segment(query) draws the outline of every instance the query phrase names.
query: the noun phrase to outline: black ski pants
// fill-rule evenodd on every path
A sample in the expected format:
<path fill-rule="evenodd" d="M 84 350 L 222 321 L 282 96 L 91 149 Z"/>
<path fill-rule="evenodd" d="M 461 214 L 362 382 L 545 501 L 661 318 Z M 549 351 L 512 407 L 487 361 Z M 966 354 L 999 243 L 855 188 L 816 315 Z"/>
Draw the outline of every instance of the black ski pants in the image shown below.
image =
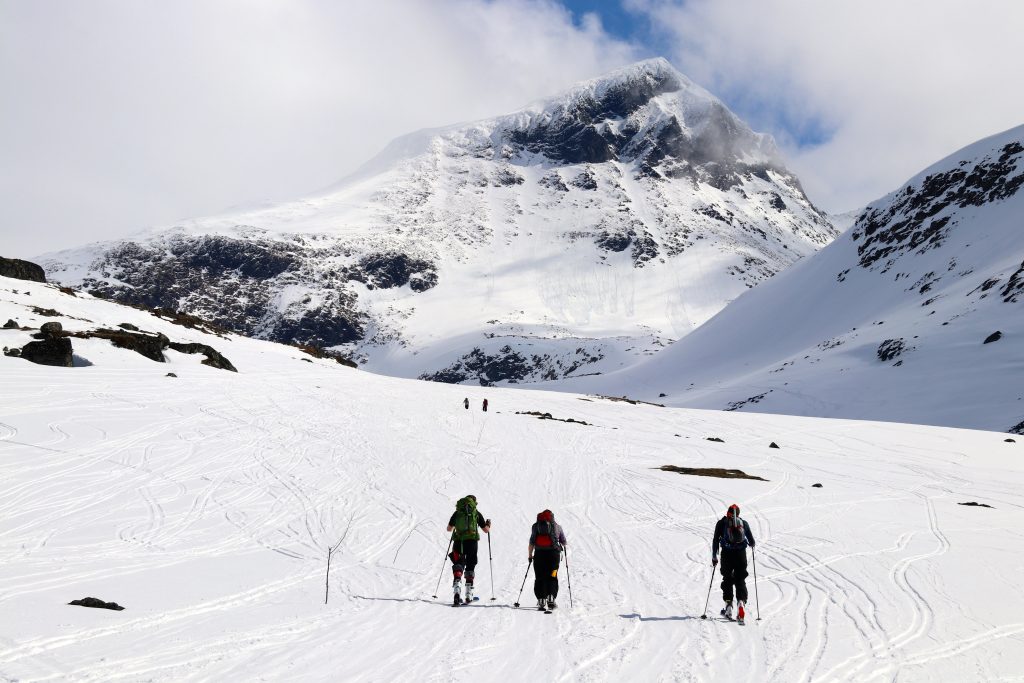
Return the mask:
<path fill-rule="evenodd" d="M 558 581 L 557 574 L 560 562 L 560 550 L 556 548 L 552 549 L 539 549 L 534 550 L 534 569 L 535 575 L 534 592 L 536 599 L 556 598 L 558 593 Z"/>
<path fill-rule="evenodd" d="M 720 562 L 720 569 L 723 579 L 721 585 L 724 600 L 729 601 L 733 600 L 735 586 L 735 597 L 740 601 L 746 601 L 748 596 L 745 580 L 748 576 L 746 552 L 745 548 L 728 550 L 722 548 Z"/>
<path fill-rule="evenodd" d="M 475 576 L 475 568 L 478 562 L 478 540 L 456 540 L 453 544 L 453 549 L 450 555 L 452 561 L 453 577 L 456 581 L 465 574 L 467 584 L 473 584 Z"/>

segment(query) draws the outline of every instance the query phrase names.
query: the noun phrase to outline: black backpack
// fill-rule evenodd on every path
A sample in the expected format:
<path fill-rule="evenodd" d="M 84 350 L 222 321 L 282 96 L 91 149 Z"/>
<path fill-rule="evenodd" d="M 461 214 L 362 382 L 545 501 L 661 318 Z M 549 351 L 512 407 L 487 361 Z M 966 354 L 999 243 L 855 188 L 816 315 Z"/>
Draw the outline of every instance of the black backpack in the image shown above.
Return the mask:
<path fill-rule="evenodd" d="M 726 526 L 721 541 L 722 548 L 733 549 L 746 548 L 748 544 L 747 542 L 743 520 L 739 517 L 731 518 L 727 516 L 725 519 Z"/>

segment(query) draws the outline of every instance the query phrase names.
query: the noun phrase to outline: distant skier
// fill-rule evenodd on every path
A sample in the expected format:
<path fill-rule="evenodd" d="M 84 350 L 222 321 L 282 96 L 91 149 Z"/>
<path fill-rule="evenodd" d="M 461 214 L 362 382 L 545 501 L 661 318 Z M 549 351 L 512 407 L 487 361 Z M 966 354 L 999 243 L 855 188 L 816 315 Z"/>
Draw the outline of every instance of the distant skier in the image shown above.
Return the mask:
<path fill-rule="evenodd" d="M 475 495 L 468 495 L 457 502 L 455 511 L 448 522 L 447 531 L 452 532 L 453 548 L 450 556 L 453 572 L 453 603 L 456 607 L 464 602 L 469 604 L 473 599 L 475 570 L 478 560 L 478 542 L 480 538 L 478 527 L 489 533 L 491 523 L 477 509 L 477 501 Z M 462 597 L 462 587 L 461 580 L 464 575 L 466 580 L 465 601 Z"/>
<path fill-rule="evenodd" d="M 534 594 L 538 601 L 538 610 L 549 610 L 557 608 L 558 580 L 557 575 L 559 567 L 561 551 L 567 543 L 563 530 L 554 520 L 553 513 L 548 509 L 537 514 L 537 521 L 532 525 L 529 543 L 529 557 L 532 561 L 535 575 Z"/>
<path fill-rule="evenodd" d="M 720 613 L 728 619 L 733 619 L 733 599 L 735 586 L 735 596 L 738 601 L 737 619 L 742 624 L 745 616 L 744 606 L 748 596 L 745 579 L 748 575 L 747 569 L 746 546 L 755 547 L 755 542 L 748 523 L 740 517 L 740 507 L 734 503 L 728 509 L 726 516 L 719 520 L 715 527 L 712 546 L 712 566 L 718 565 L 718 551 L 721 546 L 721 572 L 723 579 L 721 585 L 725 606 Z"/>
<path fill-rule="evenodd" d="M 488 408 L 488 400 L 485 398 L 482 403 L 482 408 L 483 412 L 487 412 Z"/>
<path fill-rule="evenodd" d="M 464 406 L 466 410 L 468 410 L 470 406 L 470 403 L 468 398 L 467 396 L 464 400 Z"/>

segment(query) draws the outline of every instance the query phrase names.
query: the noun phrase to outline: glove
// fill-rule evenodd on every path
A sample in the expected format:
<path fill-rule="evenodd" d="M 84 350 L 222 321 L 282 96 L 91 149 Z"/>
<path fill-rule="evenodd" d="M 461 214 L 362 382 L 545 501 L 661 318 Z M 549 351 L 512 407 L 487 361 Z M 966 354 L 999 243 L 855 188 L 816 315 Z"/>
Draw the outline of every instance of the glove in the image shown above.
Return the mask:
<path fill-rule="evenodd" d="M 528 557 L 528 559 L 531 563 L 533 559 L 533 555 L 531 553 Z"/>
<path fill-rule="evenodd" d="M 717 566 L 718 562 L 718 560 L 717 558 L 713 558 L 712 561 L 712 565 L 713 567 Z"/>

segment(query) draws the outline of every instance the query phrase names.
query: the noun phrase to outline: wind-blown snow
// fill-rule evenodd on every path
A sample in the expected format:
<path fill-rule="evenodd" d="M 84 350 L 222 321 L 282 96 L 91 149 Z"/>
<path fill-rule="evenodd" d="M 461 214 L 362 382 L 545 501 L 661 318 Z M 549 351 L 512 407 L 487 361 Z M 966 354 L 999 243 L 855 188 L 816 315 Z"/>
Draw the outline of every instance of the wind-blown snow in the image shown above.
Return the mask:
<path fill-rule="evenodd" d="M 0 678 L 8 680 L 454 680 L 945 681 L 1006 679 L 1024 672 L 1024 599 L 1012 584 L 1020 564 L 1024 443 L 1004 443 L 1005 434 L 905 425 L 675 409 L 567 394 L 453 386 L 383 377 L 310 358 L 291 347 L 188 330 L 138 311 L 44 285 L 0 278 L 0 317 L 33 327 L 54 319 L 71 331 L 127 323 L 216 347 L 238 367 L 237 374 L 198 365 L 186 356 L 161 365 L 98 340 L 73 342 L 89 367 L 49 368 L 0 355 Z M 740 503 L 757 539 L 757 593 L 747 626 L 700 619 L 711 575 L 709 533 L 732 502 Z M 447 540 L 444 527 L 457 497 L 476 493 L 481 511 L 493 520 L 493 583 L 484 544 L 477 605 L 456 609 L 446 605 L 447 567 L 438 600 L 432 599 Z M 550 616 L 512 608 L 525 573 L 529 525 L 537 511 L 550 507 L 566 530 L 570 546 L 557 611 Z M 686 477 L 652 468 L 668 465 L 738 468 L 769 481 Z M 65 605 L 87 595 L 123 604 L 122 613 Z M 528 409 L 588 422 L 580 425 L 515 414 Z M 0 329 L 3 346 L 22 345 L 28 332 Z M 336 544 L 327 593 L 324 605 L 327 550 Z M 57 309 L 62 317 L 42 317 L 29 307 Z M 995 509 L 959 506 L 968 500 L 991 504 Z M 709 614 L 722 604 L 713 585 Z"/>

